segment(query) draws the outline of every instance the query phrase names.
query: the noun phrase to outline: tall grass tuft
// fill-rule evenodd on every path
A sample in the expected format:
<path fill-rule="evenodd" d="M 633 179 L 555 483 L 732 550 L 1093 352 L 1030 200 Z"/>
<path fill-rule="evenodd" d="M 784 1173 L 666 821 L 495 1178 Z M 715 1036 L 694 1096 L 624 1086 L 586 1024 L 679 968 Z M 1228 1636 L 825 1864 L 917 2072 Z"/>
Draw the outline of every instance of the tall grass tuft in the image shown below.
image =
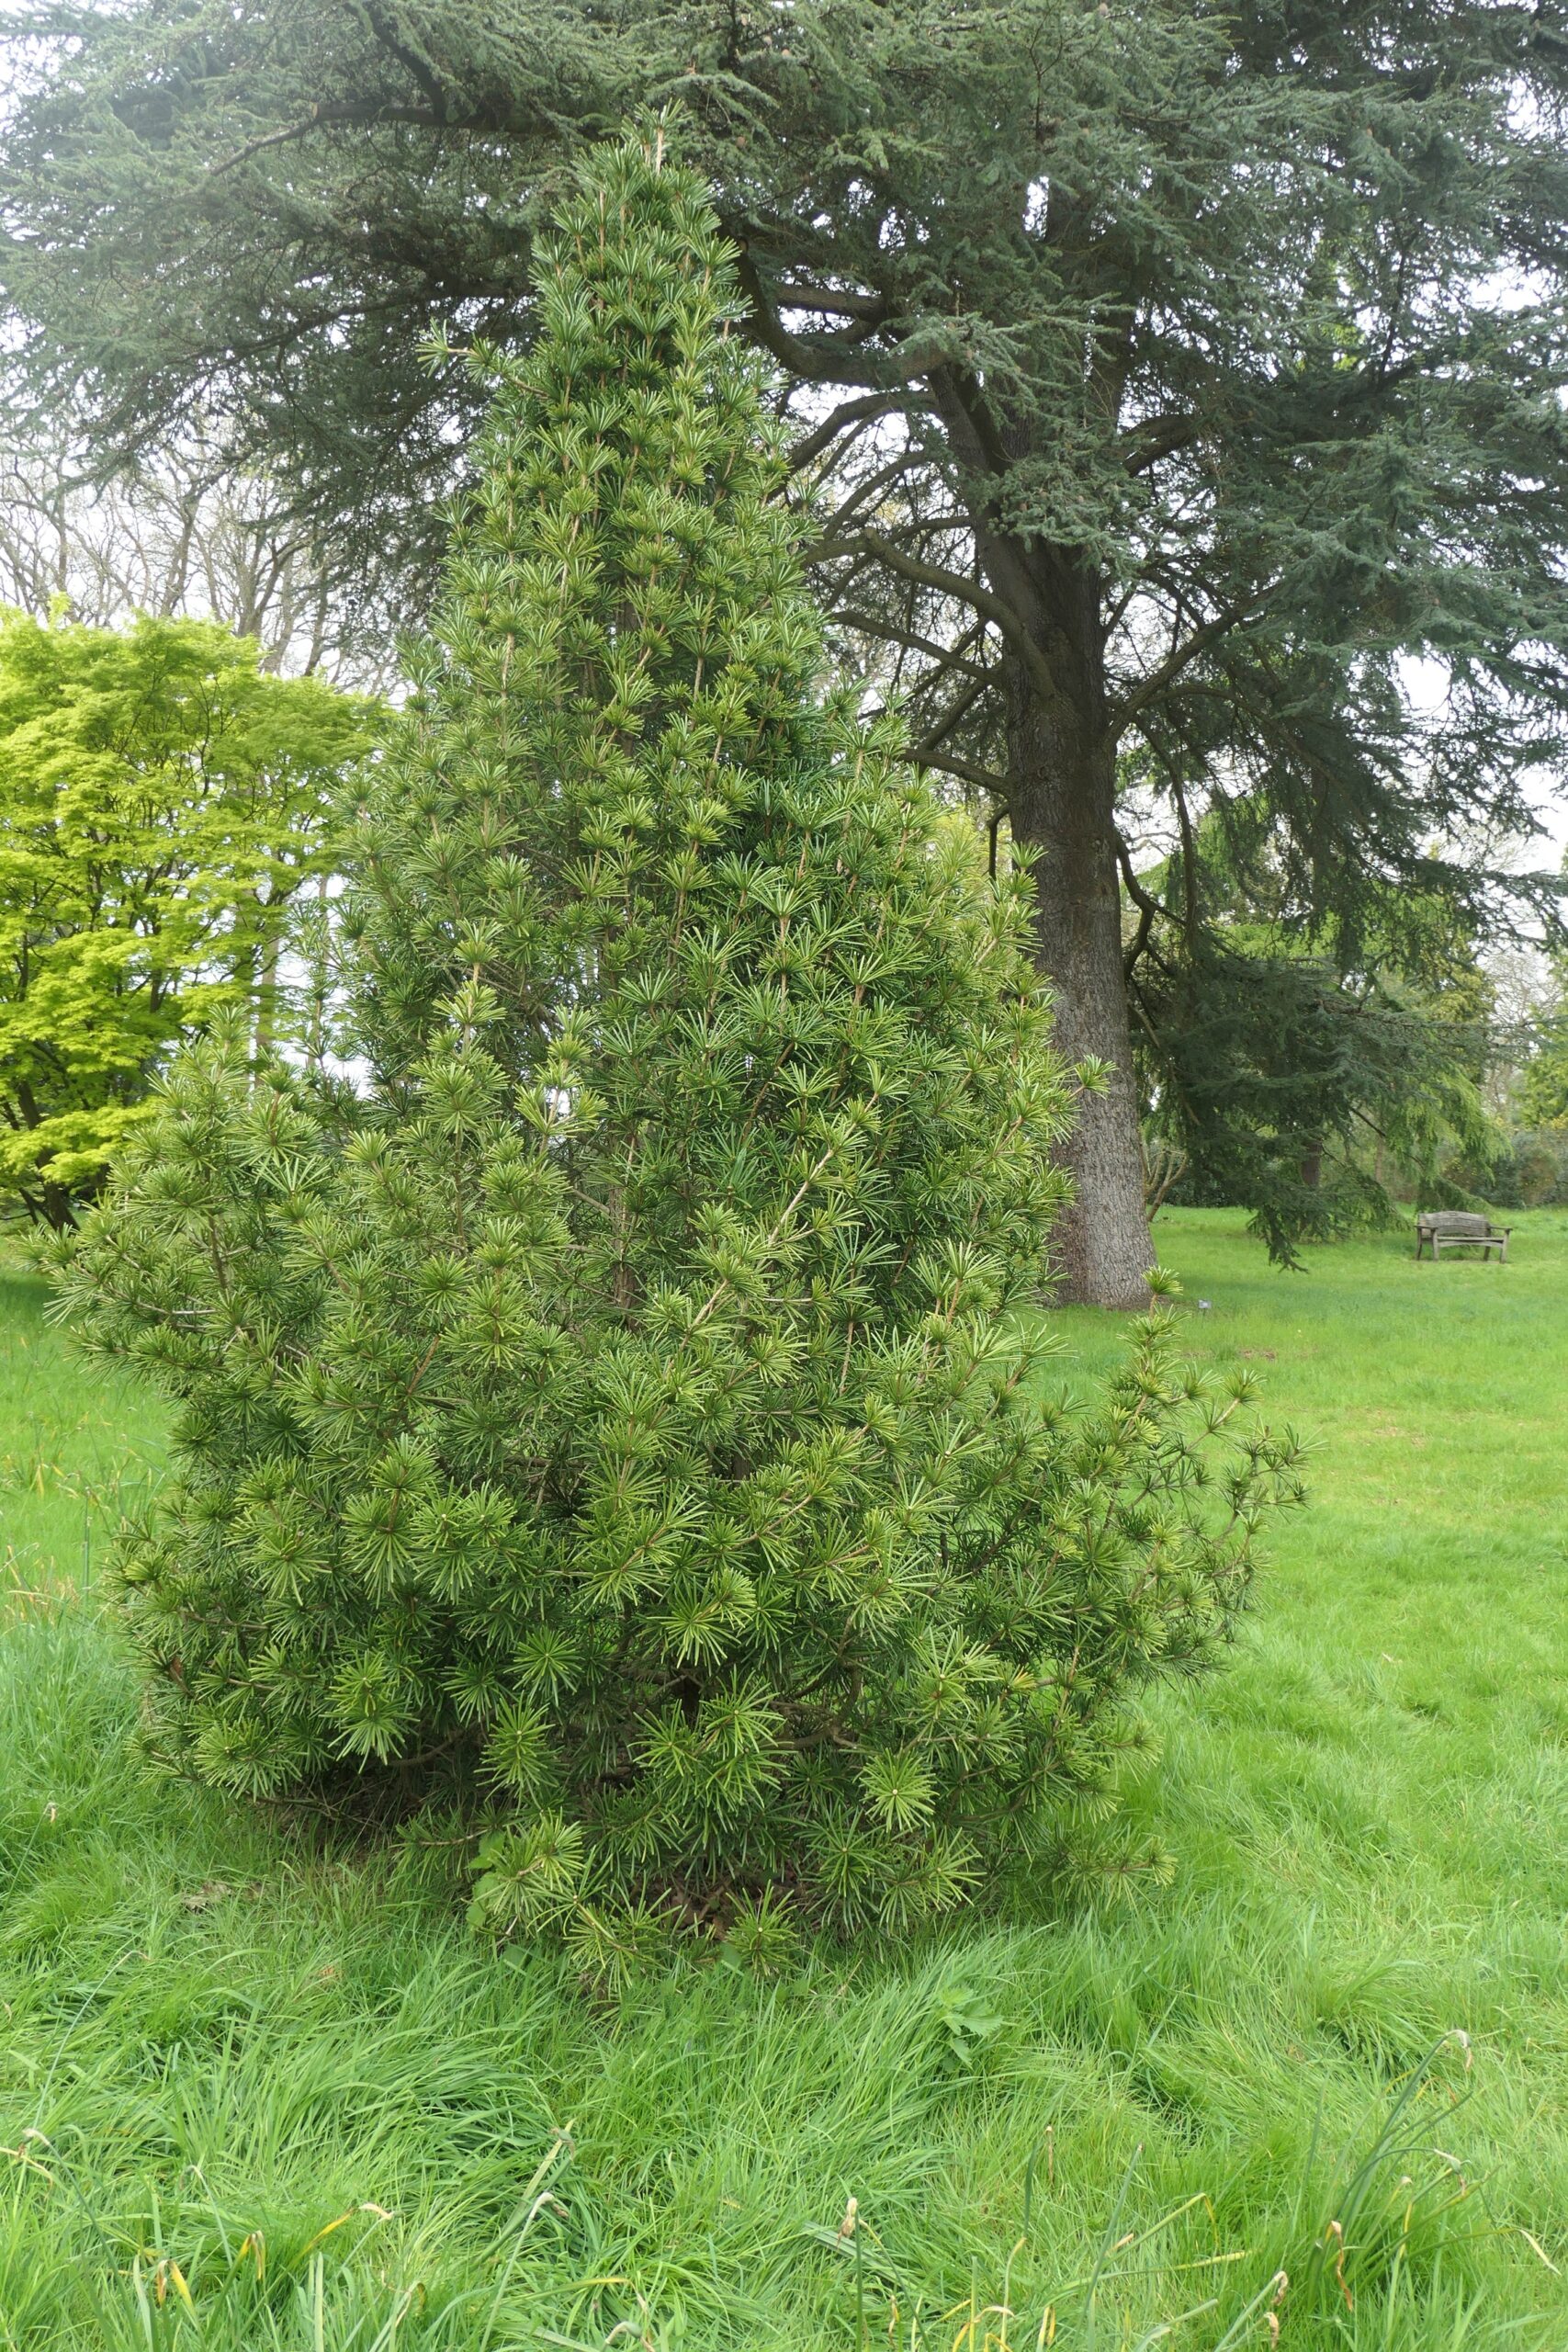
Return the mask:
<path fill-rule="evenodd" d="M 817 1956 L 775 1978 L 691 1964 L 594 2007 L 547 1952 L 487 1957 L 454 1917 L 455 1855 L 433 1844 L 381 1854 L 129 1770 L 136 1688 L 79 1581 L 81 1504 L 72 1492 L 0 1490 L 0 1526 L 25 1509 L 39 1604 L 12 1600 L 0 1634 L 0 2344 L 20 2352 L 503 2352 L 561 2345 L 716 2352 L 1555 2352 L 1568 2330 L 1568 1985 L 1562 1937 L 1568 1706 L 1562 1674 L 1568 1218 L 1525 1217 L 1507 1269 L 1416 1268 L 1391 1239 L 1319 1253 L 1305 1282 L 1269 1277 L 1224 1216 L 1180 1212 L 1163 1247 L 1213 1310 L 1190 1329 L 1216 1366 L 1264 1359 L 1271 1405 L 1321 1432 L 1314 1512 L 1289 1529 L 1233 1669 L 1168 1722 L 1165 1770 L 1132 1797 L 1139 1825 L 1183 1857 L 1172 1887 L 1028 1924 L 913 1942 L 895 1958 Z M 38 1442 L 65 1474 L 131 1433 L 42 1335 L 35 1293 L 0 1330 L 0 1399 L 46 1398 Z M 1066 1325 L 1083 1363 L 1118 1341 L 1088 1316 Z"/>

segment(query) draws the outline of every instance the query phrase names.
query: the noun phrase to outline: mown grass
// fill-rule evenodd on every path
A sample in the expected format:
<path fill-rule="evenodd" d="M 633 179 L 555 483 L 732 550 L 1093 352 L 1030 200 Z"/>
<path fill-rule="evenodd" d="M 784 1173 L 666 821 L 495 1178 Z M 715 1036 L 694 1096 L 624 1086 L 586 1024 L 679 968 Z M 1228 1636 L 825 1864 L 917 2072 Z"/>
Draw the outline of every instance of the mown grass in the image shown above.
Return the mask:
<path fill-rule="evenodd" d="M 1522 1218 L 1511 1266 L 1415 1266 L 1393 1238 L 1315 1253 L 1308 1278 L 1272 1275 L 1233 1216 L 1186 1212 L 1160 1220 L 1162 1252 L 1185 1278 L 1194 1350 L 1265 1374 L 1269 1408 L 1317 1435 L 1314 1510 L 1289 1523 L 1230 1673 L 1162 1705 L 1166 1758 L 1134 1802 L 1182 1858 L 1175 1884 L 1119 1913 L 963 1932 L 898 1955 L 823 1956 L 782 1985 L 694 1968 L 605 2014 L 586 2007 L 547 1957 L 485 1954 L 461 1928 L 442 1853 L 395 1862 L 132 1775 L 125 1753 L 135 1693 L 80 1577 L 117 1487 L 156 1464 L 158 1419 L 141 1398 L 89 1385 L 42 1327 L 37 1289 L 13 1285 L 0 1338 L 0 1547 L 12 1581 L 0 1651 L 0 2346 L 382 2352 L 615 2344 L 762 2352 L 1061 2346 L 1077 2352 L 1264 2345 L 1407 2352 L 1568 2346 L 1568 1684 L 1562 1677 L 1568 1486 L 1568 1219 Z M 1111 1320 L 1063 1317 L 1072 1369 L 1090 1369 L 1118 1344 Z"/>
<path fill-rule="evenodd" d="M 44 1320 L 44 1286 L 0 1268 L 0 1599 L 93 1583 L 95 1542 L 101 1545 L 123 1507 L 143 1493 L 162 1464 L 164 1415 L 158 1398 L 135 1385 L 92 1381 Z"/>

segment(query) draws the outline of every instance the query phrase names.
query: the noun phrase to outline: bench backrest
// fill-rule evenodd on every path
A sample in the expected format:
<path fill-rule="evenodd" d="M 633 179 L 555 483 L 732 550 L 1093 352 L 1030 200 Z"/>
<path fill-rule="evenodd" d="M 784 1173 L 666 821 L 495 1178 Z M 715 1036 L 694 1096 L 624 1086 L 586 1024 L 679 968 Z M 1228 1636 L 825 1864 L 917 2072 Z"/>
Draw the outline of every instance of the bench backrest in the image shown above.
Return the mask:
<path fill-rule="evenodd" d="M 1423 1214 L 1417 1219 L 1418 1227 L 1426 1231 L 1440 1234 L 1485 1236 L 1490 1228 L 1487 1216 L 1469 1212 L 1447 1211 Z"/>

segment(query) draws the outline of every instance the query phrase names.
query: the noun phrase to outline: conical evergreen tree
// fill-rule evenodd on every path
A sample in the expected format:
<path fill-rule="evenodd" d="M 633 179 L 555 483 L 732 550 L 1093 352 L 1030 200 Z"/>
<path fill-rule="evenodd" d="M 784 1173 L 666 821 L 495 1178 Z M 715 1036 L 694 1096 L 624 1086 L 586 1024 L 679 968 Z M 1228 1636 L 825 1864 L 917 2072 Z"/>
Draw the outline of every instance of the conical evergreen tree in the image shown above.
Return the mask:
<path fill-rule="evenodd" d="M 226 1788 L 260 1793 L 353 1778 L 488 1810 L 475 1910 L 499 1932 L 563 1927 L 592 1969 L 613 1968 L 657 1914 L 759 1937 L 780 1898 L 836 1927 L 909 1922 L 992 1883 L 1010 1854 L 1053 1849 L 1109 1786 L 1140 1685 L 1211 1658 L 1244 1596 L 1258 1512 L 1294 1485 L 1288 1442 L 1204 1443 L 1235 1408 L 1173 1374 L 1160 1320 L 1089 1416 L 1042 1408 L 1031 1296 L 1062 1188 L 1050 1158 L 1072 1109 L 1029 957 L 1025 877 L 994 886 L 899 754 L 898 729 L 822 689 L 823 656 L 725 257 L 696 180 L 633 142 L 593 158 L 542 266 L 536 347 L 525 361 L 477 354 L 495 390 L 412 715 L 365 786 L 354 910 L 356 1044 L 374 1082 L 333 1094 L 212 1047 L 182 1062 L 137 1165 L 76 1250 L 68 1278 L 91 1344 L 136 1358 L 183 1398 L 175 1480 L 123 1548 L 118 1579 L 150 1677 L 152 1751 Z"/>

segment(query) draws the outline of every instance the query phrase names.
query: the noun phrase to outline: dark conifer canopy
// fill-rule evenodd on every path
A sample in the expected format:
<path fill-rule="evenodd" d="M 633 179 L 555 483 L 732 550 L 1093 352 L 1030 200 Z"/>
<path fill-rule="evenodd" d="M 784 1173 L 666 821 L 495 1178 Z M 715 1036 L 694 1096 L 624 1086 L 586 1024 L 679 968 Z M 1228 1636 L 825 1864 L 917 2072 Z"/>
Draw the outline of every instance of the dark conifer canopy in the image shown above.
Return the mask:
<path fill-rule="evenodd" d="M 1204 954 L 1224 881 L 1187 861 L 1188 890 L 1159 890 L 1138 847 L 1149 803 L 1190 841 L 1211 812 L 1230 854 L 1262 837 L 1296 925 L 1348 971 L 1392 893 L 1441 896 L 1472 933 L 1556 920 L 1558 876 L 1516 873 L 1486 845 L 1529 828 L 1540 777 L 1566 751 L 1568 44 L 1562 0 L 807 0 L 749 10 L 726 0 L 400 0 L 396 8 L 197 0 L 34 0 L 39 28 L 0 162 L 0 276 L 18 318 L 9 360 L 22 394 L 89 417 L 104 461 L 181 427 L 192 405 L 220 419 L 238 458 L 275 468 L 326 546 L 402 578 L 431 558 L 432 483 L 446 485 L 474 379 L 414 363 L 420 333 L 436 322 L 521 346 L 529 335 L 528 250 L 573 154 L 638 105 L 670 106 L 738 248 L 749 332 L 779 364 L 795 401 L 796 462 L 821 492 L 813 570 L 849 641 L 911 701 L 913 743 L 1037 848 L 1037 956 L 1055 982 L 1059 1044 L 1117 1071 L 1074 1129 L 1080 1198 L 1055 1241 L 1074 1295 L 1105 1306 L 1139 1298 L 1147 1255 L 1132 1044 L 1171 1001 L 1168 967 Z"/>

